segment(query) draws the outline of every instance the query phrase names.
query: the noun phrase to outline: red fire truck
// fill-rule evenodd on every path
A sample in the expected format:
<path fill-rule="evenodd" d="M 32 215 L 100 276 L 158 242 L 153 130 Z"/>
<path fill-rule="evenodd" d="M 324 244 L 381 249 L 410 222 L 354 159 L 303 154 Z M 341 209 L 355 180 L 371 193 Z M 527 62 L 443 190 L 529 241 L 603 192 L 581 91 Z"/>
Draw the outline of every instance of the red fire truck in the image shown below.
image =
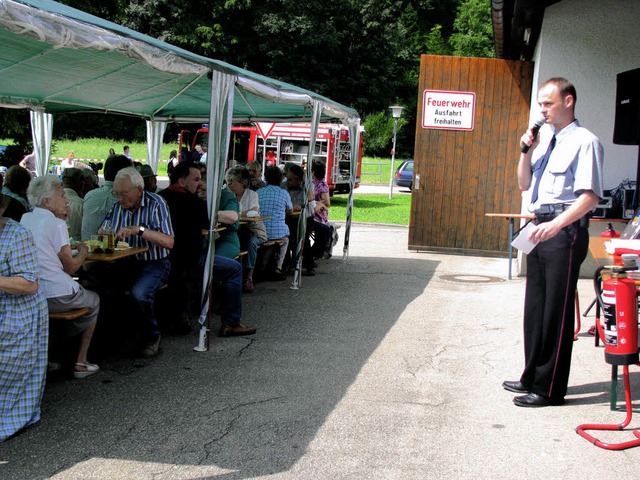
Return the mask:
<path fill-rule="evenodd" d="M 349 131 L 346 126 L 337 124 L 321 124 L 318 128 L 314 153 L 309 154 L 310 124 L 300 123 L 269 124 L 271 129 L 265 142 L 257 126 L 232 126 L 227 168 L 238 164 L 245 165 L 249 162 L 257 161 L 267 166 L 281 166 L 289 162 L 305 166 L 311 161 L 324 163 L 326 167 L 326 180 L 331 193 L 348 193 L 350 188 L 350 175 L 351 150 L 349 140 Z M 181 130 L 179 143 L 182 159 L 191 159 L 196 145 L 206 146 L 208 135 L 208 124 L 194 130 Z M 357 155 L 355 187 L 359 186 L 361 171 L 363 136 L 361 131 Z"/>

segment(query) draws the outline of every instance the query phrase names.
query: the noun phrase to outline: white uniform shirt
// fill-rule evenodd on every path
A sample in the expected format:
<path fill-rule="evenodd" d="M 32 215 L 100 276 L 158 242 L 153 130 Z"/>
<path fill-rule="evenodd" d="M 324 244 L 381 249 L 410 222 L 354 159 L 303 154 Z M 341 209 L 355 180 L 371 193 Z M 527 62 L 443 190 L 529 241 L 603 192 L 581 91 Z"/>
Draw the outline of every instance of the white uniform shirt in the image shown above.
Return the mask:
<path fill-rule="evenodd" d="M 591 190 L 602 199 L 603 195 L 603 160 L 604 154 L 603 147 L 598 138 L 586 129 L 580 126 L 577 120 L 556 133 L 556 145 L 551 155 L 547 166 L 542 174 L 537 201 L 532 207 L 532 211 L 544 204 L 573 203 L 584 191 Z M 541 161 L 546 152 L 553 134 L 552 129 L 545 129 L 541 134 L 541 140 L 533 155 L 533 175 L 529 191 L 530 194 L 541 173 L 539 169 Z"/>
<path fill-rule="evenodd" d="M 73 280 L 71 276 L 64 271 L 62 263 L 58 256 L 63 246 L 69 245 L 68 229 L 65 221 L 55 217 L 51 211 L 36 206 L 33 212 L 29 212 L 23 215 L 20 223 L 32 232 L 35 241 L 40 268 L 39 277 L 39 284 L 48 299 L 75 293 L 80 289 L 78 283 Z"/>

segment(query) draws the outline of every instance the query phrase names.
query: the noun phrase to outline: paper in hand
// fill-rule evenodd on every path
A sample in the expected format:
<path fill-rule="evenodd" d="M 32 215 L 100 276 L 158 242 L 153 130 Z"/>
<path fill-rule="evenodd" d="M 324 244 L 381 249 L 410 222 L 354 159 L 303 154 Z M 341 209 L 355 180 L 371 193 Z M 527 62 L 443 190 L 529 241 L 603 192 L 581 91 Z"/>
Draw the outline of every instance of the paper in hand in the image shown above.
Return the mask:
<path fill-rule="evenodd" d="M 529 254 L 537 244 L 539 242 L 534 240 L 530 240 L 529 237 L 535 225 L 533 222 L 529 222 L 526 226 L 521 229 L 517 237 L 512 241 L 511 245 L 515 248 L 521 251 L 526 254 Z"/>

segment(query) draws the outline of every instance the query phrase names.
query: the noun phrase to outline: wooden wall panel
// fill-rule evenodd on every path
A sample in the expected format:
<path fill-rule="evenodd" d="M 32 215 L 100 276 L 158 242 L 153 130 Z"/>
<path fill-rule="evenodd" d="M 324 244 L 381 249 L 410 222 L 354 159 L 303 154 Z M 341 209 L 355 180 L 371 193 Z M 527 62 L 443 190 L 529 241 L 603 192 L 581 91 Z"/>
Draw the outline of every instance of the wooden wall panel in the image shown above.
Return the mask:
<path fill-rule="evenodd" d="M 516 213 L 520 210 L 520 193 L 517 187 L 516 174 L 520 136 L 527 126 L 533 69 L 533 63 L 502 60 L 423 55 L 421 59 L 421 69 L 418 96 L 414 175 L 420 175 L 419 188 L 413 187 L 409 237 L 409 249 L 422 250 L 449 250 L 459 252 L 491 254 L 505 254 L 508 248 L 507 234 L 509 225 L 504 220 L 485 217 L 486 212 Z M 428 90 L 467 91 L 476 93 L 475 119 L 473 131 L 422 129 L 423 91 Z"/>

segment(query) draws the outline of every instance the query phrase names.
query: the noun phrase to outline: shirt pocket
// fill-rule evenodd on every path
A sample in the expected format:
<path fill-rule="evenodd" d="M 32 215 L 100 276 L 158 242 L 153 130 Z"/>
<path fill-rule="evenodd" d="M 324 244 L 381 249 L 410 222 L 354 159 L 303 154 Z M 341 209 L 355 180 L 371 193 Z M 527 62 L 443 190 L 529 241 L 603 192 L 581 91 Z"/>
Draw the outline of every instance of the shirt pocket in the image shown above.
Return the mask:
<path fill-rule="evenodd" d="M 572 168 L 574 157 L 564 154 L 558 159 L 553 159 L 554 161 L 548 166 L 549 173 L 551 174 L 552 180 L 547 186 L 549 189 L 549 193 L 556 195 L 560 195 L 567 190 L 572 190 L 574 181 L 574 174 Z"/>

